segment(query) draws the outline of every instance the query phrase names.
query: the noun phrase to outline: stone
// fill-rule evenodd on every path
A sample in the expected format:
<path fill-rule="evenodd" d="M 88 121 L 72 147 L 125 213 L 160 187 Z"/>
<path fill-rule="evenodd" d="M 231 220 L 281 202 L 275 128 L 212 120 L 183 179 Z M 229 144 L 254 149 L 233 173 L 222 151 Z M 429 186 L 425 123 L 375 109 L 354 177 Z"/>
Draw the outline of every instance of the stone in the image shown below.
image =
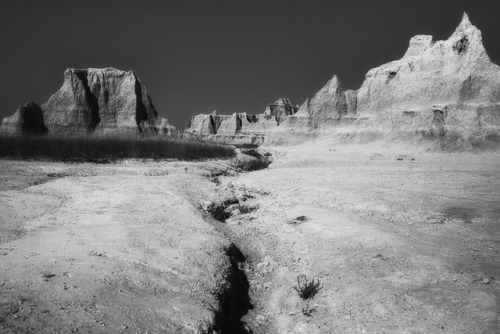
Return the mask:
<path fill-rule="evenodd" d="M 494 139 L 500 135 L 500 67 L 491 62 L 482 43 L 482 34 L 470 21 L 466 13 L 452 35 L 445 41 L 434 41 L 433 37 L 428 35 L 418 35 L 410 39 L 407 51 L 401 59 L 384 64 L 368 71 L 361 87 L 357 90 L 343 91 L 336 75 L 312 98 L 307 99 L 294 116 L 290 116 L 275 130 L 266 137 L 276 142 L 291 140 L 289 133 L 299 133 L 305 130 L 307 137 L 318 133 L 331 134 L 338 134 L 342 137 L 366 133 L 369 138 L 379 138 L 386 135 L 408 138 L 412 136 L 431 138 L 450 138 L 457 141 L 463 140 L 472 142 L 490 137 Z M 350 128 L 340 129 L 342 125 Z"/>
<path fill-rule="evenodd" d="M 343 90 L 337 76 L 333 76 L 320 91 L 317 92 L 314 97 L 305 101 L 300 107 L 297 113 L 293 116 L 287 118 L 283 125 L 285 128 L 289 127 L 297 129 L 303 128 L 312 129 L 316 129 L 320 127 L 335 125 L 340 123 L 343 116 L 347 116 L 348 110 L 345 92 Z M 349 93 L 351 109 L 353 102 L 352 93 Z"/>
<path fill-rule="evenodd" d="M 366 78 L 357 94 L 357 114 L 375 116 L 396 128 L 408 123 L 410 131 L 420 127 L 434 127 L 438 122 L 441 129 L 438 133 L 442 136 L 445 125 L 462 127 L 487 125 L 499 127 L 500 123 L 500 68 L 491 62 L 483 46 L 481 32 L 470 21 L 465 12 L 462 21 L 451 36 L 446 41 L 434 41 L 432 36 L 420 35 L 413 37 L 405 54 L 400 60 L 393 61 L 373 69 L 366 74 Z M 404 121 L 409 117 L 411 122 Z"/>
<path fill-rule="evenodd" d="M 19 106 L 16 112 L 12 116 L 4 118 L 0 126 L 0 133 L 7 135 L 42 135 L 46 133 L 47 129 L 44 124 L 44 118 L 42 109 L 34 102 L 29 102 L 23 106 Z"/>
<path fill-rule="evenodd" d="M 277 101 L 267 106 L 264 112 L 266 119 L 274 118 L 279 126 L 288 116 L 294 115 L 298 111 L 298 107 L 292 105 L 290 98 L 279 98 Z"/>
<path fill-rule="evenodd" d="M 175 135 L 176 131 L 167 121 L 159 116 L 144 85 L 133 71 L 122 71 L 114 68 L 90 69 L 67 69 L 64 74 L 63 86 L 42 105 L 46 125 L 51 133 L 72 134 L 83 134 L 96 132 L 102 134 L 130 134 L 145 133 Z"/>
<path fill-rule="evenodd" d="M 230 115 L 221 115 L 216 112 L 209 114 L 202 114 L 193 116 L 188 127 L 184 130 L 183 137 L 186 138 L 195 137 L 224 143 L 241 144 L 261 144 L 266 134 L 276 128 L 289 117 L 295 114 L 299 108 L 293 105 L 289 98 L 281 98 L 267 106 L 264 112 L 260 114 L 234 113 Z"/>
<path fill-rule="evenodd" d="M 230 117 L 229 115 L 219 115 L 217 111 L 213 111 L 212 114 L 201 114 L 192 116 L 190 123 L 188 126 L 189 131 L 188 132 L 192 134 L 203 135 L 212 135 L 217 134 L 222 123 Z"/>

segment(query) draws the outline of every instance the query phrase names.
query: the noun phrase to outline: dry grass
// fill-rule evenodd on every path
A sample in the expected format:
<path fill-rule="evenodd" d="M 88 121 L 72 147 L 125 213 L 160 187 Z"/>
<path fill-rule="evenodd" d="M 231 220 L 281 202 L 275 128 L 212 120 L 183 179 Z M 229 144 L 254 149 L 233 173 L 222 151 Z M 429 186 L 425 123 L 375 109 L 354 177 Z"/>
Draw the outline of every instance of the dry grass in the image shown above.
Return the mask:
<path fill-rule="evenodd" d="M 0 157 L 5 157 L 17 159 L 42 159 L 87 162 L 106 162 L 130 158 L 159 160 L 164 159 L 170 159 L 191 160 L 217 158 L 232 158 L 235 154 L 234 149 L 230 146 L 192 141 L 158 138 L 135 138 L 90 136 L 86 137 L 26 136 L 0 136 Z"/>

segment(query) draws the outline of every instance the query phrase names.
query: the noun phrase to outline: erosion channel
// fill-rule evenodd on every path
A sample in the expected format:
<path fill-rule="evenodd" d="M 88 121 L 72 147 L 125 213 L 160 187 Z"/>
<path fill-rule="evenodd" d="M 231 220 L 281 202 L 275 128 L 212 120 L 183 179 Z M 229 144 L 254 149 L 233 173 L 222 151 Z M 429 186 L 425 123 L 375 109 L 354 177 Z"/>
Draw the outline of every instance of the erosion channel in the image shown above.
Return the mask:
<path fill-rule="evenodd" d="M 383 333 L 493 333 L 499 331 L 500 262 L 499 213 L 497 205 L 500 199 L 499 154 L 495 152 L 457 153 L 427 152 L 407 146 L 353 145 L 335 146 L 325 140 L 291 147 L 268 147 L 225 161 L 183 162 L 126 161 L 114 164 L 72 164 L 38 161 L 1 161 L 0 218 L 0 333 Z M 298 276 L 321 282 L 322 289 L 310 300 L 303 300 L 295 289 Z M 258 156 L 273 160 L 268 166 Z"/>

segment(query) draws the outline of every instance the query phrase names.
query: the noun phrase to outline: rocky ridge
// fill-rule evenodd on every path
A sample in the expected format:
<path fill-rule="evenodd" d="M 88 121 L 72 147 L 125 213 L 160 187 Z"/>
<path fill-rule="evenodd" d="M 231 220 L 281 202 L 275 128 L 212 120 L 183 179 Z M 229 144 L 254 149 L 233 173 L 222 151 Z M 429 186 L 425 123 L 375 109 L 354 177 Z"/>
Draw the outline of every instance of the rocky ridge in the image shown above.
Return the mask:
<path fill-rule="evenodd" d="M 31 113 L 17 113 L 13 116 L 3 120 L 0 132 L 16 134 L 31 132 L 40 133 L 45 126 L 50 134 L 63 135 L 107 134 L 119 135 L 142 134 L 158 134 L 170 136 L 177 136 L 177 130 L 165 119 L 159 116 L 143 83 L 133 71 L 123 71 L 113 68 L 106 68 L 100 69 L 91 68 L 87 69 L 67 69 L 64 74 L 64 81 L 62 87 L 44 103 L 39 107 L 34 103 L 30 103 L 30 110 L 41 110 L 43 114 L 41 120 L 38 115 L 37 129 L 25 129 L 20 125 L 28 122 L 26 118 Z"/>
<path fill-rule="evenodd" d="M 44 124 L 43 112 L 39 106 L 36 103 L 30 102 L 23 106 L 19 106 L 16 112 L 11 116 L 3 119 L 0 126 L 0 130 L 4 133 L 10 135 L 22 133 L 27 134 L 33 134 L 35 135 L 44 134 L 48 131 Z"/>
<path fill-rule="evenodd" d="M 288 118 L 298 112 L 298 107 L 293 105 L 290 99 L 286 98 L 281 98 L 276 101 L 268 105 L 263 113 L 259 114 L 237 113 L 230 115 L 220 115 L 215 111 L 210 114 L 201 114 L 193 116 L 189 125 L 184 134 L 185 137 L 193 137 L 220 142 L 228 142 L 236 144 L 261 144 L 264 140 L 266 133 L 274 129 Z"/>
<path fill-rule="evenodd" d="M 441 137 L 446 136 L 460 140 L 483 140 L 489 137 L 495 137 L 500 129 L 500 67 L 491 62 L 483 45 L 481 31 L 470 22 L 468 15 L 464 13 L 461 23 L 447 40 L 435 41 L 430 35 L 417 35 L 410 40 L 408 49 L 401 59 L 384 64 L 369 71 L 361 87 L 356 91 L 343 91 L 336 76 L 310 100 L 304 103 L 296 116 L 288 118 L 283 125 L 276 129 L 274 133 L 293 132 L 308 132 L 323 127 L 327 133 L 340 133 L 350 135 L 365 131 L 371 135 L 423 135 L 427 137 Z M 331 125 L 352 126 L 332 131 Z"/>
<path fill-rule="evenodd" d="M 417 35 L 410 40 L 408 49 L 402 58 L 369 70 L 361 87 L 357 90 L 344 90 L 337 76 L 333 76 L 315 96 L 305 101 L 296 112 L 280 114 L 279 120 L 267 123 L 260 120 L 266 119 L 266 113 L 251 116 L 256 118 L 258 126 L 253 123 L 238 128 L 238 116 L 234 113 L 228 120 L 233 126 L 221 129 L 228 142 L 230 135 L 237 136 L 244 132 L 248 136 L 259 136 L 259 141 L 269 138 L 289 138 L 291 133 L 302 133 L 311 134 L 320 133 L 353 135 L 365 132 L 377 136 L 410 136 L 414 135 L 434 138 L 446 136 L 461 140 L 482 140 L 496 137 L 500 131 L 500 67 L 491 62 L 483 45 L 481 31 L 471 23 L 468 16 L 464 13 L 462 20 L 452 35 L 445 41 L 434 41 L 433 37 L 428 35 Z M 205 115 L 199 115 L 194 117 L 191 123 L 196 125 Z M 191 126 L 185 131 L 202 134 Z"/>

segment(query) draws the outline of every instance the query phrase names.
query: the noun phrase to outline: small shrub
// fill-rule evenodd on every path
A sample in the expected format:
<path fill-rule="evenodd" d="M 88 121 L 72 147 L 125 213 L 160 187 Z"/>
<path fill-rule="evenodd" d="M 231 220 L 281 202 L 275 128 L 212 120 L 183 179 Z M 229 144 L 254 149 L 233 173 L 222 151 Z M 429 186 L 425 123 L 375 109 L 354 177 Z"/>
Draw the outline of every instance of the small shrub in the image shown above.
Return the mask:
<path fill-rule="evenodd" d="M 307 300 L 306 307 L 301 309 L 302 313 L 306 316 L 310 317 L 315 310 L 315 308 L 309 308 L 309 302 L 323 287 L 318 279 L 313 278 L 312 281 L 308 281 L 306 275 L 299 275 L 297 278 L 297 286 L 293 288 L 297 291 L 297 292 L 302 300 Z"/>
<path fill-rule="evenodd" d="M 298 292 L 300 298 L 304 300 L 308 300 L 314 298 L 314 297 L 323 287 L 318 279 L 313 278 L 312 281 L 308 281 L 306 275 L 299 275 L 297 278 L 297 286 L 293 288 Z"/>
<path fill-rule="evenodd" d="M 304 223 L 309 220 L 309 218 L 303 215 L 295 218 L 291 219 L 287 221 L 287 224 L 292 225 L 298 225 Z"/>

